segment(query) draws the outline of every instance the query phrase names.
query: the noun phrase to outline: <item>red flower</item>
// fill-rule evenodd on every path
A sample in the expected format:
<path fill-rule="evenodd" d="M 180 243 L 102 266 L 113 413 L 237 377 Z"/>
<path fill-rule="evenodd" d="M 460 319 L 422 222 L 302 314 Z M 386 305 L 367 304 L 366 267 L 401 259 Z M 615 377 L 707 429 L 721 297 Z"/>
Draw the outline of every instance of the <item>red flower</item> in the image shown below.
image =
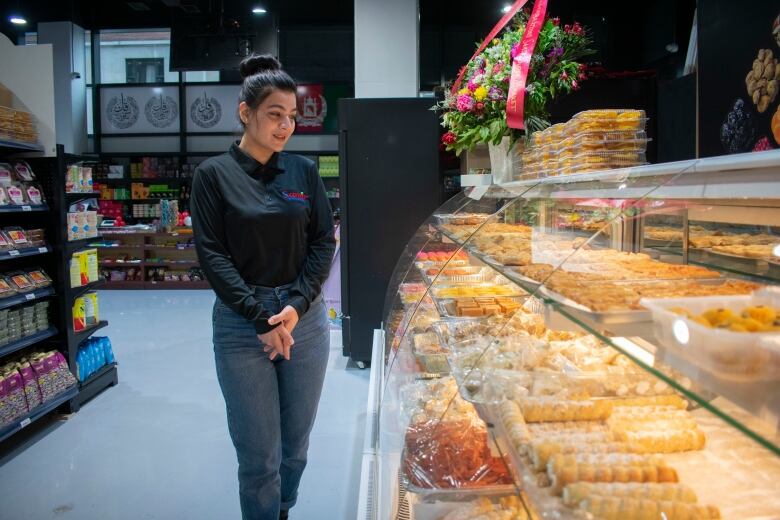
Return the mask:
<path fill-rule="evenodd" d="M 560 18 L 558 17 L 554 17 L 556 18 L 552 18 L 552 20 L 551 20 L 554 26 L 559 26 L 560 24 Z"/>
<path fill-rule="evenodd" d="M 453 132 L 446 132 L 442 137 L 442 142 L 446 145 L 450 145 L 455 143 L 457 139 L 457 138 Z"/>
<path fill-rule="evenodd" d="M 564 71 L 561 75 L 561 79 L 564 80 L 566 80 L 568 77 L 568 75 L 566 71 Z"/>
<path fill-rule="evenodd" d="M 484 103 L 480 102 L 477 102 L 475 106 L 476 111 L 482 111 L 484 108 Z"/>
<path fill-rule="evenodd" d="M 571 32 L 571 25 L 567 24 L 564 27 L 564 31 L 567 33 Z"/>
<path fill-rule="evenodd" d="M 579 86 L 579 83 L 578 85 L 577 80 L 573 80 L 572 83 L 572 87 L 574 90 L 578 90 Z"/>
<path fill-rule="evenodd" d="M 582 73 L 581 72 L 578 76 L 578 78 L 581 82 L 582 81 L 586 79 L 586 74 Z"/>
<path fill-rule="evenodd" d="M 579 70 L 581 71 L 585 71 L 587 67 L 586 64 L 579 64 Z"/>

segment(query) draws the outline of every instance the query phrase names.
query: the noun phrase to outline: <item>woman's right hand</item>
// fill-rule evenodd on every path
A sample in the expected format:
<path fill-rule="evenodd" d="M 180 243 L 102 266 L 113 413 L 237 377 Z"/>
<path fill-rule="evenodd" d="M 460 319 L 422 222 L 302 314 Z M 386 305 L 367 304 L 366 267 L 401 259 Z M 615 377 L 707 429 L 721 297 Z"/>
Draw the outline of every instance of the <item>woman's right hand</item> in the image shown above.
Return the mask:
<path fill-rule="evenodd" d="M 258 338 L 264 345 L 264 352 L 269 353 L 269 357 L 272 361 L 279 355 L 288 360 L 290 359 L 290 351 L 294 341 L 289 331 L 282 325 L 281 325 L 264 334 L 258 334 Z"/>

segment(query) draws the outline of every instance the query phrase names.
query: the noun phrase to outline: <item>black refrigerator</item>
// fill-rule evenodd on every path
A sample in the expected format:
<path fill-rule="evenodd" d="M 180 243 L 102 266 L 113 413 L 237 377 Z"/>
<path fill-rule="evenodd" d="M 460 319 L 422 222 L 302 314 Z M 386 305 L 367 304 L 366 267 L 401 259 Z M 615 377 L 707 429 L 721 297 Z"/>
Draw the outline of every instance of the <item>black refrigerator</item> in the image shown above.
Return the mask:
<path fill-rule="evenodd" d="M 428 98 L 396 98 L 392 99 L 340 99 L 339 104 L 339 146 L 342 214 L 341 241 L 343 353 L 362 366 L 371 361 L 373 330 L 381 327 L 386 289 L 395 266 L 406 244 L 424 221 L 441 203 L 441 186 L 439 168 L 439 124 L 437 115 L 431 109 L 436 100 Z"/>

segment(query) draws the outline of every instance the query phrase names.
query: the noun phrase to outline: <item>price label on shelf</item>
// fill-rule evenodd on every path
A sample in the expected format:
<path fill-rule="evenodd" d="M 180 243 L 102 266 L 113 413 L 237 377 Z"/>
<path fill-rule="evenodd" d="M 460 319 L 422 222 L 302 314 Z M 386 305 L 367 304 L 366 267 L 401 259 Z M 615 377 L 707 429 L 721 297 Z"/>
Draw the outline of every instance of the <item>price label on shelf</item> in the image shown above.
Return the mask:
<path fill-rule="evenodd" d="M 33 293 L 28 293 L 30 294 L 26 294 L 25 297 L 27 301 L 34 300 L 36 297 L 37 296 Z"/>
<path fill-rule="evenodd" d="M 32 207 L 28 205 L 23 205 L 22 207 L 22 211 L 24 212 L 28 212 L 32 211 Z"/>
<path fill-rule="evenodd" d="M 22 428 L 24 428 L 30 424 L 31 424 L 31 419 L 29 418 L 24 419 L 26 420 L 21 421 L 20 426 Z"/>
<path fill-rule="evenodd" d="M 17 250 L 11 250 L 8 252 L 9 256 L 16 257 L 14 256 L 19 256 L 19 251 Z"/>
<path fill-rule="evenodd" d="M 40 247 L 38 250 L 39 253 L 44 253 L 48 252 L 48 249 L 45 247 Z"/>

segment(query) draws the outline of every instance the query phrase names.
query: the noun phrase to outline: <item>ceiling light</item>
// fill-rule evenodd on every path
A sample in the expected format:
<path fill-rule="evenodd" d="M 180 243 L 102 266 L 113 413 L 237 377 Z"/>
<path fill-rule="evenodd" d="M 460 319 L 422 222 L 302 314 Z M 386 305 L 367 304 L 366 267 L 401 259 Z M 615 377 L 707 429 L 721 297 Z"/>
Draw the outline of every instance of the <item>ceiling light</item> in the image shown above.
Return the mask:
<path fill-rule="evenodd" d="M 508 13 L 511 9 L 512 6 L 510 5 L 506 5 L 502 8 L 502 12 L 504 13 Z"/>
<path fill-rule="evenodd" d="M 267 10 L 261 7 L 255 7 L 252 9 L 252 13 L 257 14 L 263 14 L 267 13 Z"/>
<path fill-rule="evenodd" d="M 19 16 L 13 16 L 9 17 L 10 22 L 16 25 L 25 25 L 27 22 L 23 17 Z"/>

